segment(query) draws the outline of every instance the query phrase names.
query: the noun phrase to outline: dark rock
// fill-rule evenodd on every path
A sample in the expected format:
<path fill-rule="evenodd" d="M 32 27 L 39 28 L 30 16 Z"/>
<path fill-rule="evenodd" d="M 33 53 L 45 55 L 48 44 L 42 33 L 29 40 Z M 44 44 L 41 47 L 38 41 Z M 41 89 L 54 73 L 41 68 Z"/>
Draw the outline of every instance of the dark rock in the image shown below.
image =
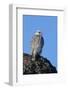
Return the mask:
<path fill-rule="evenodd" d="M 24 75 L 31 74 L 38 74 L 51 73 L 57 73 L 57 72 L 56 68 L 52 65 L 48 59 L 41 56 L 37 56 L 35 61 L 32 61 L 32 56 L 28 54 L 24 53 L 23 56 L 23 73 Z"/>

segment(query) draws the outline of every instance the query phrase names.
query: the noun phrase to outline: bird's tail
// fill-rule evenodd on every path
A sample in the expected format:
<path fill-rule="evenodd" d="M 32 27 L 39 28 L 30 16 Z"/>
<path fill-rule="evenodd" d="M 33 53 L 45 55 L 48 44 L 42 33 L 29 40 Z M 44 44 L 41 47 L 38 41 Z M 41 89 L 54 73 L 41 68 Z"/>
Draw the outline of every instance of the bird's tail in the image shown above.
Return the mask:
<path fill-rule="evenodd" d="M 32 51 L 32 61 L 35 61 L 35 55 Z"/>

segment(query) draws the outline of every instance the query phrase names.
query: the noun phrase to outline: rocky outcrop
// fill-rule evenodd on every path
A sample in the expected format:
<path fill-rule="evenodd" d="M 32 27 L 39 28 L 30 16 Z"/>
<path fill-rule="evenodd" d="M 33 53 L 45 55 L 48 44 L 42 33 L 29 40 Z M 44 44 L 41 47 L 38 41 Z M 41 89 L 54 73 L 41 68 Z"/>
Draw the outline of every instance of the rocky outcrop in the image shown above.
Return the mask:
<path fill-rule="evenodd" d="M 23 56 L 23 73 L 24 75 L 31 74 L 42 74 L 46 73 L 44 74 L 49 73 L 57 73 L 57 72 L 56 68 L 52 65 L 48 59 L 43 57 L 44 56 L 37 56 L 35 61 L 32 61 L 32 56 L 28 54 L 24 53 Z"/>

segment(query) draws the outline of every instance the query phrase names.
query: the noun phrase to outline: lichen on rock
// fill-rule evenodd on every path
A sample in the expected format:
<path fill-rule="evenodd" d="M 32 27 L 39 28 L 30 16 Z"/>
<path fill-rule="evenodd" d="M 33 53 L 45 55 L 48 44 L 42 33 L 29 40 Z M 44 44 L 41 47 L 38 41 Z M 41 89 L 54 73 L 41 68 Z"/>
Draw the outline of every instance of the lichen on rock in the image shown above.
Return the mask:
<path fill-rule="evenodd" d="M 44 56 L 37 56 L 35 61 L 32 61 L 32 56 L 28 54 L 24 53 L 23 56 L 23 73 L 24 75 L 33 74 L 40 74 L 53 73 L 57 73 L 56 67 L 55 67 L 50 63 L 50 59 L 49 61 L 48 59 L 43 57 Z"/>

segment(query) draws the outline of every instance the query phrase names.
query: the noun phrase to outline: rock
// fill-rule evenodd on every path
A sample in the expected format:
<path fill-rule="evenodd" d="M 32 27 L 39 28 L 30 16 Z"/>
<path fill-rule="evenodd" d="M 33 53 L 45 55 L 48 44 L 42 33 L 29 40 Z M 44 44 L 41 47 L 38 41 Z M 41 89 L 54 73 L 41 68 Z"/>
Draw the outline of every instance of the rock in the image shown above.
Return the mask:
<path fill-rule="evenodd" d="M 23 73 L 24 75 L 31 74 L 39 74 L 52 73 L 57 73 L 57 72 L 56 68 L 52 65 L 48 59 L 43 57 L 44 56 L 37 56 L 35 61 L 32 61 L 32 56 L 28 54 L 24 53 L 23 56 Z"/>

